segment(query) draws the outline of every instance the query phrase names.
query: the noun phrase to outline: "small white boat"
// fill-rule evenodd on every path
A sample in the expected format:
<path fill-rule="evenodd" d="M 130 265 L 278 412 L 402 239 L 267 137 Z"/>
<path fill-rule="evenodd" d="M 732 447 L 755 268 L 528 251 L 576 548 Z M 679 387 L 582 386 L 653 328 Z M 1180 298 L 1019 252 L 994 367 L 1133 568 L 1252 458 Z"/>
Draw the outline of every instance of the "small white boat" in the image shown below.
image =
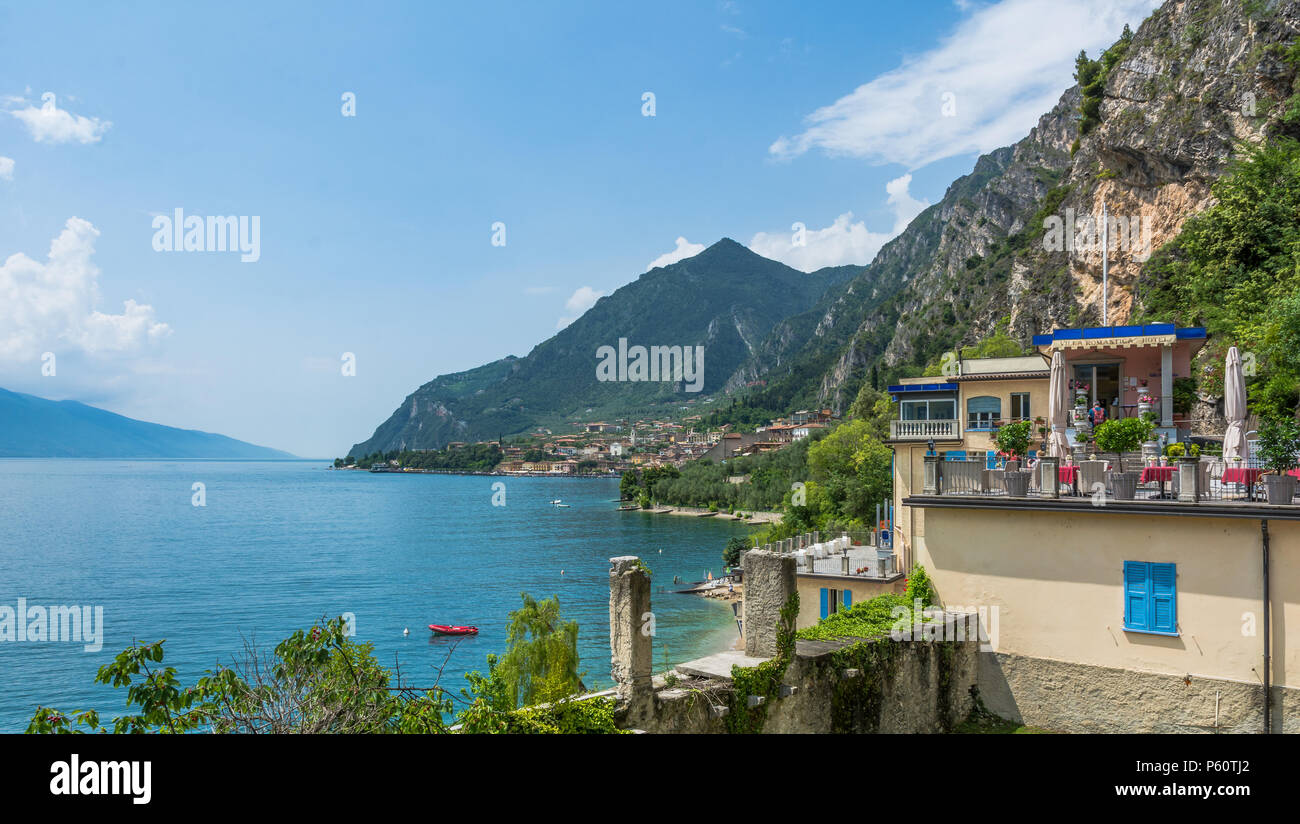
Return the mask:
<path fill-rule="evenodd" d="M 559 505 L 562 503 L 562 499 L 557 499 L 549 501 L 549 504 L 554 505 Z"/>

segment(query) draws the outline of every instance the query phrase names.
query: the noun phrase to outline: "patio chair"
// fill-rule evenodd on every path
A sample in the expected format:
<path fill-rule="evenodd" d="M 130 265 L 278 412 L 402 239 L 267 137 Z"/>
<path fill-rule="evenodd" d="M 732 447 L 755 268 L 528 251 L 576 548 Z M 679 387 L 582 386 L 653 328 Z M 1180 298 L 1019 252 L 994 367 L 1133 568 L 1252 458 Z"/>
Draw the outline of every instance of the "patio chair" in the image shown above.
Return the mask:
<path fill-rule="evenodd" d="M 1079 490 L 1081 495 L 1089 496 L 1093 494 L 1094 484 L 1101 483 L 1109 490 L 1105 474 L 1106 460 L 1086 460 L 1079 463 Z"/>

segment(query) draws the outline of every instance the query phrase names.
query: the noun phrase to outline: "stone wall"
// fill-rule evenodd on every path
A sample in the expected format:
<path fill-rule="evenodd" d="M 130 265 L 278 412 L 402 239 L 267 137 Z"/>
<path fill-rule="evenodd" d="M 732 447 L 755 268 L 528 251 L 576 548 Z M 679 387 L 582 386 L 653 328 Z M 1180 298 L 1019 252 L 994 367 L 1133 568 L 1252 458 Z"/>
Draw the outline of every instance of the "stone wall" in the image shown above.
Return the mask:
<path fill-rule="evenodd" d="M 1262 685 L 1186 674 L 1182 676 L 1074 663 L 1002 653 L 979 653 L 979 693 L 989 711 L 1013 721 L 1066 733 L 1264 733 L 1264 698 Z M 1300 690 L 1275 686 L 1272 703 L 1273 732 L 1300 733 Z"/>
<path fill-rule="evenodd" d="M 775 733 L 931 733 L 948 731 L 971 712 L 977 676 L 979 640 L 973 634 L 965 640 L 966 615 L 946 614 L 944 631 L 929 638 L 964 638 L 960 640 L 888 639 L 798 640 L 791 643 L 793 628 L 782 622 L 781 611 L 795 596 L 792 556 L 754 550 L 746 555 L 746 590 L 757 583 L 756 596 L 746 592 L 746 644 L 758 650 L 771 650 L 771 654 L 751 657 L 727 653 L 755 665 L 731 670 L 731 677 L 678 673 L 650 677 L 650 637 L 645 632 L 644 615 L 650 611 L 650 575 L 639 559 L 629 556 L 610 559 L 611 671 L 616 681 L 617 716 L 620 727 L 654 733 L 692 733 L 766 732 Z"/>

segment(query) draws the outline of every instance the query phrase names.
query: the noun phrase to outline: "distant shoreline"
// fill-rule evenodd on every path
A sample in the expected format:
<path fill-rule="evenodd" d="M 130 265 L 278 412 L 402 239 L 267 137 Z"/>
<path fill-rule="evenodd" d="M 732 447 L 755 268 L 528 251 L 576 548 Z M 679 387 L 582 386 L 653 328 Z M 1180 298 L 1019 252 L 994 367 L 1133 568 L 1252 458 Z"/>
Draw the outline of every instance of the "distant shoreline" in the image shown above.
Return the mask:
<path fill-rule="evenodd" d="M 739 518 L 728 512 L 717 511 L 711 514 L 707 508 L 664 505 L 659 508 L 622 510 L 622 511 L 661 515 L 672 515 L 694 517 L 711 517 L 722 520 L 742 521 L 748 523 L 759 524 L 774 523 L 782 519 L 782 513 L 777 512 L 741 510 L 751 517 Z"/>
<path fill-rule="evenodd" d="M 362 469 L 354 467 L 341 467 L 327 466 L 328 470 L 355 472 L 374 474 L 412 475 L 419 474 L 453 475 L 499 477 L 532 477 L 566 479 L 591 479 L 608 480 L 621 478 L 621 474 L 583 474 L 536 472 L 509 472 L 439 469 L 390 469 L 373 472 L 368 469 Z"/>

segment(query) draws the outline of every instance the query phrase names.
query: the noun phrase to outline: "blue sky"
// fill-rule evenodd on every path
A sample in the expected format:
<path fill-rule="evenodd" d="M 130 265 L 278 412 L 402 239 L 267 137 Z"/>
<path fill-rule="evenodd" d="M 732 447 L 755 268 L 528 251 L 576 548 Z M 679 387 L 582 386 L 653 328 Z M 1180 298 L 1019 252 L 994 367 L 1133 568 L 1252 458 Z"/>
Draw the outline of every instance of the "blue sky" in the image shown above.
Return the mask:
<path fill-rule="evenodd" d="M 0 4 L 0 386 L 53 398 L 75 398 L 137 418 L 217 432 L 313 457 L 332 457 L 368 435 L 417 386 L 435 376 L 529 350 L 591 304 L 648 269 L 728 236 L 804 270 L 840 263 L 862 263 L 987 150 L 1018 140 L 1070 83 L 1074 54 L 1110 45 L 1126 21 L 1136 26 L 1154 5 L 1147 0 L 775 4 L 702 2 L 491 4 Z M 187 215 L 258 216 L 261 256 L 251 263 L 228 251 L 156 251 L 153 220 L 180 207 Z M 794 222 L 808 226 L 808 246 L 790 246 Z M 356 376 L 340 374 L 345 351 L 356 354 Z M 356 94 L 355 117 L 342 115 L 344 92 Z M 505 223 L 505 246 L 491 244 L 495 222 Z M 46 352 L 56 355 L 55 375 L 41 374 Z M 645 92 L 654 93 L 654 117 L 643 116 Z"/>

